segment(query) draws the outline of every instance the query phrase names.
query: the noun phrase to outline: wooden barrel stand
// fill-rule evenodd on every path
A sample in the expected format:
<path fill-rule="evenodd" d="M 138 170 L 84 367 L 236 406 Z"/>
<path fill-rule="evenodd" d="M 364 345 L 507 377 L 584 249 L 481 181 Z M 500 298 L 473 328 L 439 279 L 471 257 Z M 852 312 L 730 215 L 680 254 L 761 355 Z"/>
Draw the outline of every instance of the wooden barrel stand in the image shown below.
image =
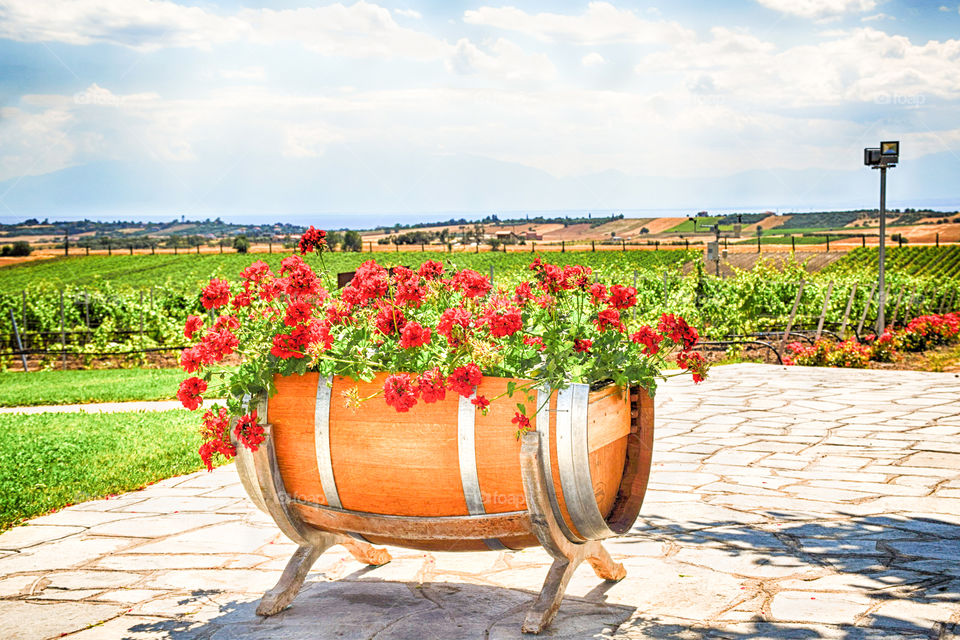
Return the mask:
<path fill-rule="evenodd" d="M 242 484 L 255 505 L 271 516 L 284 534 L 299 546 L 275 587 L 266 592 L 256 611 L 262 617 L 278 613 L 292 602 L 317 558 L 332 545 L 343 544 L 358 561 L 375 567 L 391 561 L 388 551 L 374 547 L 370 542 L 439 550 L 516 549 L 540 545 L 555 559 L 537 599 L 522 624 L 525 633 L 539 633 L 556 615 L 572 573 L 586 559 L 600 578 L 616 582 L 625 577 L 624 567 L 613 560 L 600 541 L 630 530 L 641 506 L 649 475 L 653 435 L 653 399 L 641 389 L 617 390 L 602 397 L 585 385 L 573 385 L 559 392 L 539 389 L 535 429 L 525 434 L 516 457 L 500 466 L 515 465 L 522 494 L 511 498 L 523 508 L 490 512 L 479 489 L 476 443 L 481 441 L 474 429 L 475 409 L 468 399 L 454 397 L 459 422 L 455 429 L 466 511 L 425 515 L 378 513 L 347 508 L 340 500 L 329 444 L 334 438 L 330 431 L 330 381 L 308 379 L 316 388 L 314 432 L 317 482 L 322 486 L 322 494 L 299 495 L 293 480 L 285 477 L 278 453 L 278 425 L 271 423 L 266 400 L 261 399 L 258 414 L 267 417 L 266 438 L 255 453 L 239 445 L 235 462 Z M 628 431 L 615 441 L 596 448 L 605 452 L 588 451 L 588 426 L 598 421 L 616 422 L 622 418 L 629 423 Z M 596 461 L 622 466 L 616 473 L 619 483 L 616 493 L 605 492 Z M 588 405 L 594 409 L 593 422 L 588 421 Z M 351 487 L 340 486 L 349 495 Z"/>

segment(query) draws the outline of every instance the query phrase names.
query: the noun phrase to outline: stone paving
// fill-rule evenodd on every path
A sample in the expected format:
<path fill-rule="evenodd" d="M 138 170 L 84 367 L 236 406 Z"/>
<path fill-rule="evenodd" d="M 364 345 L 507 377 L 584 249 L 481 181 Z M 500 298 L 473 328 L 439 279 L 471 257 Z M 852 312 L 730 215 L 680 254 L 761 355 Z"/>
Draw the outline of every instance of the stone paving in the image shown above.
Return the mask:
<path fill-rule="evenodd" d="M 953 374 L 789 368 L 761 365 L 716 366 L 710 380 L 695 387 L 684 377 L 662 385 L 657 397 L 658 425 L 651 485 L 639 520 L 630 535 L 606 543 L 614 557 L 625 564 L 629 576 L 617 585 L 599 582 L 586 565 L 577 572 L 548 638 L 875 639 L 960 639 L 960 377 Z M 390 549 L 396 560 L 376 569 L 364 568 L 337 546 L 320 559 L 291 608 L 265 621 L 253 613 L 261 593 L 274 584 L 294 547 L 244 497 L 232 465 L 214 471 L 175 478 L 114 499 L 87 502 L 35 520 L 0 536 L 0 637 L 9 640 L 59 637 L 89 639 L 516 638 L 524 611 L 540 587 L 550 561 L 545 552 L 449 554 Z"/>

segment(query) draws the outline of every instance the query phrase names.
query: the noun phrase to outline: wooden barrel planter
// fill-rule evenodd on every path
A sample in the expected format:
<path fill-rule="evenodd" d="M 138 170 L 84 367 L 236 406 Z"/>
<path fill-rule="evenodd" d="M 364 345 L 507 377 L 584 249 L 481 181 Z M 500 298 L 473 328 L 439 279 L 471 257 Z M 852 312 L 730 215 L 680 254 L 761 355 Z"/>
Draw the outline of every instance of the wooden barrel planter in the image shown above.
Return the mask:
<path fill-rule="evenodd" d="M 556 558 L 539 599 L 528 614 L 523 630 L 538 633 L 556 614 L 569 573 L 585 558 L 604 579 L 619 580 L 625 575 L 622 565 L 615 564 L 598 541 L 630 530 L 639 512 L 649 475 L 654 423 L 652 398 L 641 388 L 625 389 L 611 385 L 592 391 L 588 385 L 575 384 L 558 391 L 536 389 L 534 405 L 522 391 L 493 402 L 485 416 L 469 400 L 449 391 L 444 400 L 430 404 L 421 403 L 401 414 L 377 397 L 356 408 L 347 407 L 341 395 L 357 387 L 360 397 L 372 396 L 383 388 L 384 373 L 368 383 L 337 377 L 329 379 L 313 374 L 275 378 L 277 395 L 260 401 L 258 413 L 267 424 L 267 439 L 255 453 L 238 446 L 237 467 L 244 486 L 254 503 L 272 516 L 284 533 L 301 546 L 277 586 L 265 595 L 257 613 L 271 616 L 291 602 L 320 552 L 334 544 L 344 544 L 359 560 L 376 565 L 389 561 L 389 554 L 370 545 L 382 544 L 434 551 L 513 550 L 542 545 Z M 518 402 L 524 403 L 534 429 L 518 442 L 512 420 Z M 492 398 L 506 391 L 510 379 L 485 377 L 475 393 Z"/>

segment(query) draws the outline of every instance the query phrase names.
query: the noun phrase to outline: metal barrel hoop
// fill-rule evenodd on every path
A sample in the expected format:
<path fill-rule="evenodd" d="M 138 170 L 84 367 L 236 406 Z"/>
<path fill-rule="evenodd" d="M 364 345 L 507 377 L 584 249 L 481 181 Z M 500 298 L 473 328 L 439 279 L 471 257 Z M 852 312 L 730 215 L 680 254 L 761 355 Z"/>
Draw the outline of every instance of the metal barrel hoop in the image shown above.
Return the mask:
<path fill-rule="evenodd" d="M 558 499 L 556 487 L 553 479 L 551 450 L 550 403 L 552 391 L 548 385 L 543 385 L 537 389 L 537 396 L 536 431 L 541 435 L 539 439 L 539 457 L 542 465 L 550 506 L 557 524 L 566 538 L 570 541 L 576 543 L 583 543 L 586 539 L 574 533 L 563 518 Z M 557 430 L 560 430 L 559 417 L 557 423 Z M 559 440 L 558 442 L 558 455 L 559 453 Z"/>
<path fill-rule="evenodd" d="M 469 515 L 478 516 L 486 514 L 479 478 L 476 456 L 476 430 L 475 425 L 477 408 L 471 400 L 477 396 L 475 391 L 469 398 L 460 395 L 458 407 L 457 438 L 458 454 L 461 484 Z M 492 550 L 507 550 L 507 547 L 496 538 L 484 538 L 487 547 Z"/>
<path fill-rule="evenodd" d="M 330 416 L 332 397 L 332 375 L 325 378 L 318 378 L 316 396 L 314 420 L 314 438 L 316 459 L 321 487 L 323 491 L 327 505 L 337 509 L 343 509 L 338 491 L 333 467 L 330 438 Z M 361 541 L 368 542 L 361 534 L 353 532 L 342 532 L 347 535 Z"/>

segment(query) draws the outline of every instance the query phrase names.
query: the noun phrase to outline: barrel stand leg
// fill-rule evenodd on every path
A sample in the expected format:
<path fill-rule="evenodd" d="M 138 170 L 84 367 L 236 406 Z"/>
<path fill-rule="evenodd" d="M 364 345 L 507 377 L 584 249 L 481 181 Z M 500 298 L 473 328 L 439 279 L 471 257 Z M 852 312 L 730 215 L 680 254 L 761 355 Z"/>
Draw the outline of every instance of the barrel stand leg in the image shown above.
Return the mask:
<path fill-rule="evenodd" d="M 384 549 L 378 549 L 369 544 L 344 535 L 318 532 L 317 536 L 312 536 L 311 544 L 300 545 L 285 568 L 278 582 L 273 588 L 266 592 L 257 608 L 256 614 L 265 617 L 275 615 L 287 607 L 297 595 L 313 565 L 324 551 L 337 544 L 341 544 L 360 562 L 375 566 L 386 564 L 391 559 L 389 553 Z"/>
<path fill-rule="evenodd" d="M 599 577 L 614 582 L 624 579 L 626 573 L 623 565 L 614 561 L 598 540 L 575 543 L 565 537 L 550 507 L 539 450 L 539 433 L 530 431 L 524 435 L 521 451 L 521 467 L 526 500 L 533 531 L 542 545 L 554 559 L 537 600 L 527 613 L 522 628 L 523 633 L 540 633 L 554 618 L 560 606 L 566 588 L 576 568 L 586 559 Z"/>

